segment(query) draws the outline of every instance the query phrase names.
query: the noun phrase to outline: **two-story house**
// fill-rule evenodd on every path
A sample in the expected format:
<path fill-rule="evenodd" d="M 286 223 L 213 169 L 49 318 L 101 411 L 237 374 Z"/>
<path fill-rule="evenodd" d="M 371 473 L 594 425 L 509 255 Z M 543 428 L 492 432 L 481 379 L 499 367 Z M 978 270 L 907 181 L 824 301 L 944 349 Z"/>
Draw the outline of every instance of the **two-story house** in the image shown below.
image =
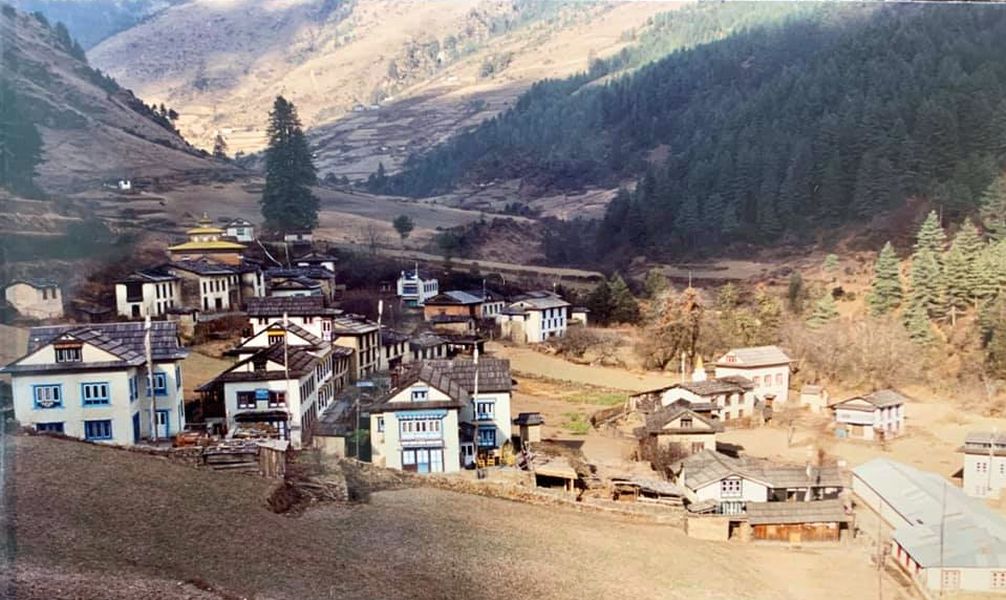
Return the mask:
<path fill-rule="evenodd" d="M 198 388 L 206 404 L 223 404 L 228 435 L 234 437 L 272 437 L 289 440 L 296 449 L 310 444 L 313 428 L 322 412 L 333 397 L 334 382 L 348 369 L 349 350 L 325 343 L 308 345 L 291 343 L 294 337 L 304 340 L 303 332 L 288 334 L 286 343 L 275 337 L 270 342 L 268 329 L 249 340 L 247 350 L 261 342 L 267 345 L 238 362 Z"/>
<path fill-rule="evenodd" d="M 25 317 L 42 320 L 62 318 L 64 311 L 62 295 L 58 284 L 51 281 L 39 279 L 18 279 L 9 283 L 5 288 L 5 299 L 19 314 Z"/>
<path fill-rule="evenodd" d="M 334 298 L 336 286 L 336 277 L 335 273 L 322 266 L 305 265 L 288 268 L 270 268 L 265 271 L 270 296 L 324 296 L 328 302 Z"/>
<path fill-rule="evenodd" d="M 715 419 L 725 423 L 735 420 L 753 416 L 755 412 L 755 401 L 752 382 L 743 377 L 733 376 L 703 380 L 696 380 L 680 383 L 638 394 L 639 397 L 647 396 L 659 399 L 659 406 L 668 407 L 678 405 L 684 402 L 694 411 L 709 415 Z"/>
<path fill-rule="evenodd" d="M 42 431 L 58 433 L 91 441 L 128 445 L 151 439 L 166 440 L 185 428 L 185 417 L 180 364 L 188 352 L 180 345 L 176 322 L 151 322 L 147 330 L 145 322 L 121 323 L 38 327 L 30 329 L 27 354 L 0 370 L 11 375 L 16 419 L 23 425 Z M 148 337 L 151 363 L 147 360 Z"/>
<path fill-rule="evenodd" d="M 437 279 L 433 277 L 421 274 L 417 266 L 413 272 L 402 271 L 400 276 L 397 281 L 397 294 L 407 306 L 414 307 L 420 307 L 424 306 L 426 300 L 435 296 L 439 293 L 439 283 Z"/>
<path fill-rule="evenodd" d="M 341 315 L 343 311 L 329 306 L 323 297 L 272 297 L 247 299 L 246 310 L 253 332 L 257 333 L 277 321 L 282 321 L 285 315 L 289 324 L 299 326 L 325 341 L 333 341 L 332 327 L 334 318 Z"/>
<path fill-rule="evenodd" d="M 551 338 L 564 336 L 568 326 L 570 304 L 554 293 L 541 291 L 528 293 L 517 298 L 496 315 L 496 320 L 500 328 L 502 337 L 518 343 L 541 343 Z"/>
<path fill-rule="evenodd" d="M 225 227 L 225 236 L 241 243 L 247 243 L 254 242 L 256 238 L 255 233 L 255 228 L 253 224 L 247 220 L 242 218 L 236 218 L 228 222 Z"/>
<path fill-rule="evenodd" d="M 334 344 L 352 349 L 353 353 L 350 368 L 350 374 L 353 381 L 369 378 L 380 369 L 382 347 L 380 339 L 380 333 L 377 323 L 368 320 L 358 315 L 345 315 L 337 317 L 332 320 L 332 340 Z"/>
<path fill-rule="evenodd" d="M 371 410 L 371 440 L 373 461 L 385 467 L 421 472 L 451 472 L 474 462 L 476 454 L 485 461 L 497 460 L 504 444 L 511 439 L 510 397 L 512 386 L 508 360 L 485 357 L 476 364 L 473 359 L 453 359 L 415 362 L 395 385 Z M 476 369 L 479 374 L 476 392 Z"/>
<path fill-rule="evenodd" d="M 117 281 L 115 285 L 116 309 L 118 316 L 135 319 L 165 316 L 171 309 L 182 306 L 180 278 L 161 267 L 137 271 Z"/>
<path fill-rule="evenodd" d="M 786 404 L 789 398 L 790 366 L 792 360 L 783 350 L 776 346 L 761 346 L 732 349 L 717 360 L 715 364 L 715 376 L 720 379 L 731 376 L 740 376 L 750 380 L 753 385 L 753 394 L 758 401 L 770 405 L 775 402 Z"/>
<path fill-rule="evenodd" d="M 1006 485 L 1006 433 L 991 431 L 974 431 L 968 433 L 960 450 L 964 454 L 963 475 L 963 490 L 968 495 L 981 498 L 989 497 L 996 498 L 1000 497 L 1001 491 Z"/>
<path fill-rule="evenodd" d="M 895 438 L 903 433 L 904 427 L 906 397 L 897 391 L 888 389 L 856 396 L 831 404 L 837 433 L 848 438 L 868 440 Z"/>
<path fill-rule="evenodd" d="M 679 451 L 686 454 L 692 454 L 707 450 L 716 450 L 717 434 L 723 431 L 723 425 L 716 420 L 695 411 L 685 405 L 678 404 L 661 408 L 645 418 L 645 425 L 636 433 L 640 439 L 653 439 L 659 448 L 667 448 L 676 446 Z"/>

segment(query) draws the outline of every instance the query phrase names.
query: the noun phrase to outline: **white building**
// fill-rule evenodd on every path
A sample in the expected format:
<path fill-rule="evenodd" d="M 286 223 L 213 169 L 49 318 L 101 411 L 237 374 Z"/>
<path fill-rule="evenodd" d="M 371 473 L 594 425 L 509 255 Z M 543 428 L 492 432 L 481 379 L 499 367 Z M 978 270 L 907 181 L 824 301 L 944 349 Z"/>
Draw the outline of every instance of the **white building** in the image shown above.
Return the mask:
<path fill-rule="evenodd" d="M 180 278 L 161 268 L 136 271 L 115 283 L 116 309 L 118 316 L 134 319 L 163 316 L 171 309 L 182 306 Z"/>
<path fill-rule="evenodd" d="M 939 475 L 884 458 L 878 458 L 853 469 L 853 491 L 859 503 L 880 517 L 890 531 L 891 557 L 920 587 L 931 592 L 955 594 L 959 592 L 1006 592 L 1006 520 L 991 510 L 980 500 L 970 497 Z"/>
<path fill-rule="evenodd" d="M 667 407 L 685 400 L 692 409 L 702 413 L 708 413 L 714 418 L 724 423 L 756 415 L 756 404 L 752 383 L 744 377 L 734 376 L 729 377 L 687 382 L 648 392 L 648 394 L 659 394 L 661 405 Z"/>
<path fill-rule="evenodd" d="M 478 364 L 478 390 L 475 396 L 475 363 L 470 359 L 422 361 L 414 364 L 387 395 L 371 410 L 371 429 L 372 461 L 380 466 L 422 473 L 458 471 L 462 465 L 472 463 L 477 445 L 479 457 L 486 462 L 498 459 L 503 446 L 511 438 L 511 418 L 510 403 L 512 383 L 508 360 L 484 358 Z"/>
<path fill-rule="evenodd" d="M 893 390 L 881 390 L 857 396 L 832 404 L 837 433 L 845 437 L 870 441 L 895 437 L 903 433 L 904 427 L 906 397 Z"/>
<path fill-rule="evenodd" d="M 439 284 L 436 278 L 426 276 L 421 274 L 417 267 L 412 273 L 402 271 L 397 283 L 397 294 L 409 307 L 420 307 L 424 306 L 426 300 L 439 294 Z"/>
<path fill-rule="evenodd" d="M 297 231 L 291 231 L 283 234 L 283 241 L 289 243 L 309 243 L 313 242 L 313 232 L 309 230 L 299 230 Z"/>
<path fill-rule="evenodd" d="M 222 405 L 229 437 L 273 437 L 290 441 L 294 447 L 301 448 L 310 444 L 314 426 L 320 414 L 335 395 L 335 383 L 344 382 L 349 363 L 350 351 L 302 335 L 303 331 L 288 336 L 288 341 L 283 343 L 283 326 L 272 326 L 246 341 L 246 349 L 259 345 L 256 341 L 267 345 L 234 365 L 197 389 L 203 395 L 204 403 Z M 295 337 L 314 343 L 310 345 L 294 342 Z M 279 339 L 273 338 L 270 346 L 270 335 L 277 332 Z"/>
<path fill-rule="evenodd" d="M 502 337 L 518 343 L 541 343 L 551 338 L 564 336 L 568 326 L 570 304 L 555 294 L 548 292 L 533 292 L 517 298 L 497 315 L 496 320 L 500 327 Z"/>
<path fill-rule="evenodd" d="M 837 499 L 845 486 L 836 467 L 813 467 L 805 465 L 781 465 L 762 460 L 744 457 L 734 458 L 718 452 L 704 450 L 680 461 L 672 469 L 673 481 L 685 491 L 686 498 L 693 504 L 706 503 L 715 505 L 715 512 L 722 514 L 743 514 L 748 503 L 780 502 Z"/>
<path fill-rule="evenodd" d="M 16 279 L 7 285 L 5 289 L 5 299 L 19 314 L 25 317 L 42 320 L 62 318 L 64 311 L 61 291 L 59 285 L 50 281 L 31 279 Z"/>
<path fill-rule="evenodd" d="M 239 242 L 246 243 L 255 241 L 255 229 L 252 223 L 242 218 L 237 218 L 229 222 L 225 227 L 226 236 L 234 239 Z"/>
<path fill-rule="evenodd" d="M 342 310 L 327 306 L 324 297 L 270 297 L 249 299 L 246 304 L 246 310 L 252 330 L 257 333 L 275 322 L 283 319 L 285 315 L 290 324 L 297 325 L 326 341 L 332 341 L 332 324 L 334 319 L 343 314 Z"/>
<path fill-rule="evenodd" d="M 731 376 L 742 376 L 751 381 L 754 387 L 753 392 L 757 400 L 769 403 L 776 402 L 786 404 L 789 398 L 790 368 L 791 359 L 783 350 L 776 346 L 763 346 L 732 349 L 715 362 L 715 377 L 720 378 Z"/>
<path fill-rule="evenodd" d="M 970 496 L 983 498 L 987 497 L 998 498 L 1006 484 L 1006 433 L 980 431 L 968 433 L 961 451 L 964 455 L 963 474 L 963 491 Z"/>
<path fill-rule="evenodd" d="M 294 260 L 295 265 L 299 267 L 321 267 L 335 274 L 337 261 L 337 257 L 315 251 L 312 251 L 299 257 Z"/>
<path fill-rule="evenodd" d="M 129 323 L 70 325 L 31 328 L 26 354 L 0 371 L 11 375 L 16 419 L 24 426 L 92 441 L 129 445 L 155 437 L 160 440 L 168 439 L 186 427 L 180 366 L 187 353 L 180 345 L 175 322 L 152 322 L 150 326 L 152 373 L 145 356 L 145 323 Z M 156 422 L 152 436 L 152 419 Z"/>

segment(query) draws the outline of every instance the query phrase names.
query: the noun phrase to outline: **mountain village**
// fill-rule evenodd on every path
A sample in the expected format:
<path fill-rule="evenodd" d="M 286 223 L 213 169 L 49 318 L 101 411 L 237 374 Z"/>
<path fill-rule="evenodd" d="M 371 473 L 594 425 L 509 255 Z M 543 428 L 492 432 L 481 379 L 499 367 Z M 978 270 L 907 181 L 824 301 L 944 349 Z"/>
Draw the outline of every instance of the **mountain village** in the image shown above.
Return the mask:
<path fill-rule="evenodd" d="M 520 382 L 500 348 L 539 348 L 579 328 L 590 328 L 589 311 L 573 306 L 554 291 L 531 290 L 506 298 L 491 289 L 441 290 L 437 279 L 414 265 L 376 297 L 377 321 L 339 308 L 345 288 L 335 278 L 337 259 L 309 240 L 282 241 L 289 262 L 249 251 L 257 245 L 253 226 L 246 221 L 216 224 L 205 214 L 179 243 L 165 247 L 165 259 L 115 282 L 115 306 L 91 322 L 66 320 L 60 288 L 46 281 L 18 280 L 7 286 L 6 300 L 31 327 L 19 357 L 0 370 L 11 382 L 13 413 L 22 435 L 45 435 L 187 459 L 198 468 L 289 480 L 306 455 L 331 464 L 352 460 L 469 490 L 488 485 L 494 494 L 564 510 L 578 507 L 675 523 L 691 537 L 725 543 L 749 542 L 791 545 L 856 545 L 891 576 L 925 598 L 953 591 L 1006 592 L 1006 520 L 982 503 L 1006 487 L 1006 433 L 974 430 L 960 441 L 958 481 L 883 456 L 885 445 L 911 431 L 913 398 L 893 389 L 867 390 L 851 397 L 833 398 L 818 384 L 792 389 L 793 361 L 783 347 L 740 347 L 667 373 L 667 386 L 624 395 L 623 400 L 590 416 L 589 428 L 612 437 L 628 449 L 614 467 L 597 468 L 577 442 L 542 434 L 547 420 L 515 397 Z M 826 434 L 873 449 L 876 457 L 852 467 L 839 457 L 809 454 L 804 462 L 769 461 L 723 439 L 732 429 L 755 430 L 796 414 L 826 421 Z M 231 365 L 204 380 L 186 382 L 188 348 L 204 328 L 234 343 L 219 352 Z M 396 305 L 413 316 L 412 331 L 394 329 L 381 321 L 386 307 Z"/>

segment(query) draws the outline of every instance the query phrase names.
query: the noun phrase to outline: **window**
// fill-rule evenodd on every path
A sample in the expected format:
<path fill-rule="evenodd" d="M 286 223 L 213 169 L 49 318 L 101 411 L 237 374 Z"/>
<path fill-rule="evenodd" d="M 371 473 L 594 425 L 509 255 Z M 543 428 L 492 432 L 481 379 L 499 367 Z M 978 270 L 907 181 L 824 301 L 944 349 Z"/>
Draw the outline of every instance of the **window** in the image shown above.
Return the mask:
<path fill-rule="evenodd" d="M 951 590 L 957 590 L 960 586 L 960 570 L 942 570 L 942 589 Z"/>
<path fill-rule="evenodd" d="M 383 433 L 385 429 L 385 420 L 383 416 L 377 418 L 377 432 L 379 433 Z"/>
<path fill-rule="evenodd" d="M 83 406 L 93 406 L 106 405 L 110 404 L 109 387 L 108 383 L 83 383 L 81 386 L 81 397 Z"/>
<path fill-rule="evenodd" d="M 153 373 L 154 391 L 155 395 L 167 395 L 167 387 L 166 374 L 159 372 Z M 149 381 L 148 379 L 147 391 L 147 395 L 150 396 Z"/>
<path fill-rule="evenodd" d="M 48 423 L 36 423 L 35 426 L 36 431 L 41 432 L 64 434 L 64 422 L 50 422 Z"/>
<path fill-rule="evenodd" d="M 496 447 L 496 427 L 480 427 L 478 430 L 478 445 L 481 447 Z"/>
<path fill-rule="evenodd" d="M 180 365 L 175 365 L 176 390 L 182 390 L 182 376 L 181 374 Z"/>
<path fill-rule="evenodd" d="M 111 420 L 90 420 L 84 422 L 85 439 L 90 440 L 108 440 L 112 439 L 112 424 Z"/>
<path fill-rule="evenodd" d="M 721 481 L 721 497 L 726 498 L 737 498 L 742 497 L 743 493 L 742 483 L 743 483 L 741 479 L 726 479 Z"/>
<path fill-rule="evenodd" d="M 62 385 L 57 384 L 53 385 L 42 385 L 34 386 L 34 407 L 38 409 L 62 408 L 62 402 L 63 398 L 62 389 Z"/>
<path fill-rule="evenodd" d="M 980 461 L 976 463 L 976 468 L 977 472 L 982 473 L 988 472 L 987 471 L 987 463 L 982 461 Z"/>
<path fill-rule="evenodd" d="M 701 452 L 706 448 L 704 442 L 691 442 L 691 451 L 693 454 Z"/>
<path fill-rule="evenodd" d="M 59 363 L 82 362 L 82 346 L 74 346 L 72 347 L 57 347 L 55 350 L 56 362 Z"/>
<path fill-rule="evenodd" d="M 752 378 L 753 386 L 756 388 L 760 386 L 761 378 L 760 376 L 755 376 Z"/>
<path fill-rule="evenodd" d="M 136 400 L 138 396 L 138 389 L 137 376 L 133 374 L 129 381 L 129 385 L 130 403 Z"/>
<path fill-rule="evenodd" d="M 284 342 L 285 337 L 285 333 L 268 333 L 268 344 L 271 345 L 280 344 Z"/>
<path fill-rule="evenodd" d="M 775 382 L 777 386 L 779 386 L 783 385 L 783 375 L 781 374 L 776 374 L 775 378 Z"/>
<path fill-rule="evenodd" d="M 481 400 L 476 403 L 476 418 L 480 420 L 486 419 L 490 420 L 494 418 L 494 412 L 495 402 L 491 400 L 486 401 Z"/>
<path fill-rule="evenodd" d="M 256 396 L 255 392 L 237 392 L 237 407 L 240 409 L 252 409 L 256 408 Z"/>
<path fill-rule="evenodd" d="M 269 392 L 269 408 L 278 408 L 285 407 L 286 403 L 285 392 Z"/>
<path fill-rule="evenodd" d="M 424 388 L 420 388 L 416 389 L 413 389 L 411 393 L 411 402 L 418 402 L 427 401 L 429 396 L 428 389 Z"/>
<path fill-rule="evenodd" d="M 693 420 L 690 416 L 688 417 L 682 417 L 680 420 L 680 427 L 689 429 L 693 427 Z"/>

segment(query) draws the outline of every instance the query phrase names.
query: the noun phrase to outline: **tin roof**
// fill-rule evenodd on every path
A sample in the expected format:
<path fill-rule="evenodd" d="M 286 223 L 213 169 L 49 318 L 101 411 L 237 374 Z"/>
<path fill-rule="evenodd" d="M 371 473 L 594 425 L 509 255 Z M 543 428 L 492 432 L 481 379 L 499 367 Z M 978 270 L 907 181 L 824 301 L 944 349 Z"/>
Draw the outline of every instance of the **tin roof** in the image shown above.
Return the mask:
<path fill-rule="evenodd" d="M 841 500 L 828 500 L 797 502 L 748 502 L 745 507 L 749 523 L 755 525 L 793 524 L 812 523 L 842 523 L 850 521 L 850 516 L 846 511 Z"/>
<path fill-rule="evenodd" d="M 838 406 L 856 400 L 863 400 L 871 404 L 877 408 L 885 408 L 900 405 L 906 403 L 909 399 L 895 390 L 886 389 L 872 392 L 868 394 L 856 396 L 834 403 L 830 406 Z"/>
<path fill-rule="evenodd" d="M 936 473 L 925 471 L 885 458 L 878 458 L 853 469 L 854 476 L 874 491 L 898 514 L 911 525 L 903 526 L 895 530 L 892 537 L 900 545 L 924 568 L 942 565 L 953 568 L 973 568 L 1006 567 L 1006 521 L 983 504 L 980 500 L 968 497 L 964 492 Z"/>
<path fill-rule="evenodd" d="M 735 367 L 752 367 L 788 364 L 793 360 L 778 346 L 770 345 L 765 346 L 740 348 L 732 349 L 715 362 L 716 366 Z"/>

